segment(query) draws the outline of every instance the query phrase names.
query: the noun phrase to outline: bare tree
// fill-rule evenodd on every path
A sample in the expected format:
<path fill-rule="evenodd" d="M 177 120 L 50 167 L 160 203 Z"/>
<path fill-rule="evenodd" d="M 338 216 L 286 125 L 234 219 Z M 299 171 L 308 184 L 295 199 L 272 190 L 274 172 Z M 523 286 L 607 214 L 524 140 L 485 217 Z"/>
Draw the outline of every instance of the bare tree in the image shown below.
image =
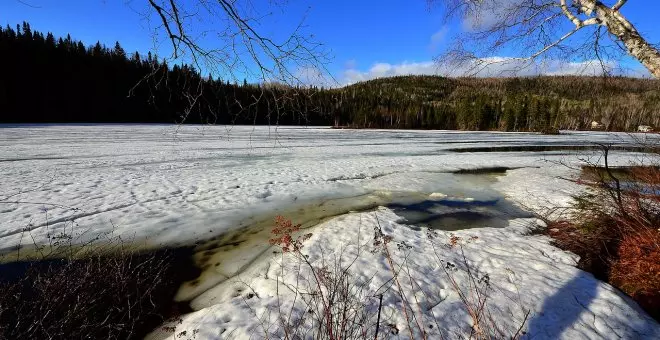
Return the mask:
<path fill-rule="evenodd" d="M 295 84 L 303 82 L 303 78 L 313 70 L 318 73 L 323 73 L 328 57 L 323 45 L 315 40 L 312 34 L 307 33 L 303 17 L 292 25 L 281 23 L 275 32 L 268 32 L 263 23 L 276 17 L 278 12 L 283 14 L 286 10 L 286 0 L 271 0 L 267 4 L 244 0 L 147 0 L 149 10 L 146 14 L 147 19 L 155 19 L 154 36 L 157 44 L 168 40 L 171 50 L 171 59 L 189 62 L 201 72 L 208 72 L 224 78 L 239 81 L 248 78 L 263 82 L 279 82 L 287 84 Z M 286 33 L 281 31 L 289 29 Z"/>
<path fill-rule="evenodd" d="M 612 61 L 626 54 L 636 59 L 646 67 L 653 76 L 660 77 L 660 53 L 656 47 L 643 37 L 621 10 L 628 1 L 568 0 L 428 0 L 430 4 L 440 3 L 446 10 L 446 21 L 457 17 L 463 20 L 465 31 L 459 35 L 450 49 L 440 58 L 444 60 L 469 64 L 472 72 L 478 72 L 495 63 L 509 63 L 512 69 L 517 70 L 537 64 L 541 60 L 548 62 L 559 60 L 568 60 L 595 61 L 606 72 L 612 71 Z M 496 52 L 513 51 L 522 57 L 508 58 L 493 58 Z"/>
<path fill-rule="evenodd" d="M 247 100 L 227 99 L 225 105 L 246 113 L 251 112 L 256 117 L 256 110 L 264 100 L 269 109 L 258 114 L 267 115 L 269 121 L 278 124 L 281 113 L 288 108 L 301 106 L 301 102 L 310 102 L 309 92 L 296 87 L 325 82 L 328 74 L 326 67 L 330 59 L 326 48 L 308 32 L 305 23 L 306 14 L 302 14 L 298 21 L 292 20 L 290 14 L 286 15 L 291 7 L 287 0 L 272 0 L 265 2 L 246 0 L 139 0 L 148 5 L 143 13 L 153 30 L 154 49 L 160 52 L 167 51 L 166 60 L 188 63 L 200 73 L 237 83 L 249 80 L 263 84 L 259 87 L 260 93 Z M 187 101 L 189 107 L 182 112 L 180 121 L 184 122 L 200 101 L 204 101 L 204 82 L 198 82 L 180 95 Z M 154 67 L 154 73 L 143 79 L 160 85 L 159 70 Z M 314 108 L 295 112 L 305 121 L 307 112 Z M 214 117 L 216 112 L 209 112 Z"/>

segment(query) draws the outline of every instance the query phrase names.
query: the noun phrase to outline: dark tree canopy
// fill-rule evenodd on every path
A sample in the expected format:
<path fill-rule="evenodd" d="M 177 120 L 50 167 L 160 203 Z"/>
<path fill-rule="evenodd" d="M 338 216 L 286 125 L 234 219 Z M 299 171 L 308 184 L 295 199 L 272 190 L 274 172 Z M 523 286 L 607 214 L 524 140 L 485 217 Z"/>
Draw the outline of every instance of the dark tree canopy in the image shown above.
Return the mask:
<path fill-rule="evenodd" d="M 282 93 L 292 92 L 290 88 L 269 88 L 267 97 L 263 86 L 245 84 L 241 87 L 233 82 L 201 76 L 191 65 L 170 65 L 150 53 L 143 57 L 138 53 L 127 54 L 117 41 L 111 49 L 98 42 L 88 47 L 70 37 L 56 38 L 50 33 L 33 32 L 28 22 L 13 28 L 0 28 L 0 49 L 3 53 L 3 74 L 0 78 L 0 122 L 133 122 L 247 124 L 328 124 L 330 120 L 318 114 L 301 114 L 303 107 L 312 107 L 307 96 L 287 96 Z M 257 101 L 261 96 L 266 99 Z"/>

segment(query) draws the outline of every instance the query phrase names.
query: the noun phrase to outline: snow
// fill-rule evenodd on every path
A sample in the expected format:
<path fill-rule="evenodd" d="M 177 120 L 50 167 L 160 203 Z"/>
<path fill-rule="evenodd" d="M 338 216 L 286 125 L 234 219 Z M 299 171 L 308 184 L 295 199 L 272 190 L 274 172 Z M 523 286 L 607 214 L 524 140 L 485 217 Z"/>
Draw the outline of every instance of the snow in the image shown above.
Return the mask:
<path fill-rule="evenodd" d="M 404 265 L 401 277 L 406 295 L 410 299 L 415 295 L 423 313 L 422 323 L 430 338 L 455 338 L 457 334 L 468 337 L 472 321 L 451 284 L 449 274 L 464 286 L 468 282 L 465 263 L 478 270 L 478 279 L 488 274 L 490 283 L 488 307 L 500 328 L 511 336 L 522 323 L 528 310 L 530 316 L 524 329 L 528 339 L 599 339 L 603 338 L 652 339 L 660 335 L 660 327 L 633 303 L 614 288 L 575 268 L 576 256 L 552 247 L 544 237 L 525 235 L 535 219 L 513 220 L 510 227 L 474 229 L 454 232 L 454 236 L 460 237 L 465 261 L 460 246 L 449 247 L 450 232 L 437 231 L 435 238 L 430 238 L 426 229 L 417 231 L 406 226 L 400 218 L 387 208 L 381 208 L 374 212 L 352 213 L 326 222 L 312 230 L 313 236 L 306 242 L 303 251 L 314 266 L 333 265 L 336 258 L 341 256 L 344 267 L 354 260 L 351 271 L 355 281 L 368 281 L 365 303 L 371 308 L 372 326 L 375 321 L 377 299 L 372 298 L 393 275 L 382 252 L 371 253 L 374 226 L 381 226 L 384 233 L 394 238 L 389 247 L 396 267 Z M 196 334 L 197 338 L 263 338 L 265 328 L 270 338 L 284 337 L 282 328 L 278 327 L 279 309 L 285 310 L 284 315 L 293 307 L 293 315 L 304 315 L 308 308 L 299 296 L 294 305 L 294 293 L 284 287 L 295 287 L 299 279 L 295 258 L 288 254 L 283 256 L 272 256 L 251 266 L 238 277 L 224 282 L 207 291 L 192 301 L 195 312 L 172 324 L 177 328 L 173 334 L 159 330 L 150 336 L 154 339 L 181 334 Z M 396 325 L 400 338 L 408 338 L 405 319 L 401 312 L 401 303 L 394 287 L 384 294 L 383 314 L 388 316 L 387 323 Z M 460 268 L 447 274 L 443 268 L 449 262 Z M 399 250 L 397 244 L 404 243 L 412 248 Z M 410 288 L 409 277 L 415 280 L 415 289 Z"/>
<path fill-rule="evenodd" d="M 429 296 L 442 297 L 443 301 L 424 314 L 425 324 L 435 318 L 442 327 L 427 328 L 432 337 L 466 332 L 471 324 L 439 260 L 448 261 L 461 267 L 453 273 L 460 284 L 468 283 L 459 247 L 446 246 L 451 232 L 439 230 L 432 241 L 425 227 L 409 225 L 395 206 L 430 202 L 430 213 L 474 211 L 493 215 L 499 211 L 463 206 L 507 199 L 534 212 L 546 214 L 550 206 L 565 206 L 582 188 L 559 177 L 573 177 L 577 172 L 560 163 L 578 167 L 586 157 L 600 163 L 597 152 L 556 150 L 537 152 L 483 152 L 487 147 L 591 145 L 597 143 L 622 145 L 634 142 L 635 135 L 594 132 L 573 132 L 555 136 L 517 133 L 426 131 L 377 131 L 290 127 L 123 125 L 30 125 L 0 127 L 0 140 L 0 250 L 8 251 L 26 243 L 47 244 L 51 236 L 64 230 L 76 232 L 76 242 L 84 242 L 100 233 L 111 233 L 133 241 L 139 247 L 173 246 L 234 240 L 241 244 L 228 251 L 199 256 L 198 262 L 219 263 L 218 267 L 206 268 L 198 284 L 182 286 L 178 299 L 191 301 L 196 312 L 185 316 L 174 333 L 153 333 L 155 339 L 183 333 L 199 338 L 263 336 L 262 324 L 275 322 L 275 313 L 268 314 L 278 301 L 275 287 L 284 257 L 274 255 L 267 243 L 275 215 L 287 216 L 309 228 L 313 235 L 303 248 L 314 264 L 341 250 L 346 258 L 357 258 L 354 275 L 374 278 L 369 287 L 373 290 L 392 277 L 382 253 L 365 251 L 373 240 L 373 226 L 379 223 L 394 242 L 390 245 L 395 263 L 409 263 L 411 277 L 421 281 Z M 655 338 L 660 328 L 619 291 L 574 268 L 576 257 L 552 247 L 544 237 L 526 235 L 535 220 L 513 215 L 505 228 L 482 227 L 452 232 L 466 241 L 462 246 L 468 263 L 482 274 L 488 273 L 493 288 L 489 302 L 504 329 L 516 329 L 526 309 L 531 311 L 526 328 L 528 338 Z M 383 299 L 388 316 L 407 338 L 395 293 Z M 505 174 L 458 175 L 450 173 L 458 170 L 509 167 Z M 612 151 L 611 163 L 621 165 L 643 158 L 642 154 Z M 246 300 L 246 283 L 260 296 Z M 400 252 L 394 243 L 403 242 L 413 248 Z M 278 278 L 285 283 L 296 278 L 293 274 Z M 279 332 L 274 325 L 268 331 Z"/>

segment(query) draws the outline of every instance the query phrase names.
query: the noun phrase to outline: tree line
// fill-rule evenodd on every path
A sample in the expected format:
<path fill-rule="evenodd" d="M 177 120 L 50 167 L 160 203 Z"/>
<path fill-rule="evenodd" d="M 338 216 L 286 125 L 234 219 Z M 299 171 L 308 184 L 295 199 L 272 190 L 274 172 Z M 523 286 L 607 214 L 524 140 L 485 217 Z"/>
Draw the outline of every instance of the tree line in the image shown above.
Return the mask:
<path fill-rule="evenodd" d="M 339 88 L 293 87 L 277 84 L 250 84 L 246 81 L 238 83 L 202 75 L 192 66 L 184 64 L 170 65 L 153 54 L 126 53 L 118 41 L 112 49 L 99 43 L 89 46 L 68 36 L 55 38 L 52 33 L 44 34 L 33 30 L 26 22 L 16 27 L 0 28 L 0 50 L 4 51 L 3 75 L 0 79 L 0 122 L 9 123 L 80 122 L 244 124 L 321 125 L 362 128 L 448 129 L 552 132 L 558 129 L 589 129 L 595 120 L 608 130 L 631 131 L 642 125 L 660 126 L 660 81 L 619 77 L 590 77 L 566 76 L 510 78 L 448 78 L 436 76 L 404 76 L 376 79 Z"/>
<path fill-rule="evenodd" d="M 203 76 L 190 65 L 182 64 L 169 65 L 152 54 L 127 53 L 118 42 L 111 48 L 99 43 L 87 46 L 69 36 L 56 38 L 52 34 L 33 31 L 27 22 L 13 27 L 0 28 L 0 49 L 3 55 L 3 71 L 0 80 L 0 122 L 13 123 L 95 122 L 104 123 L 169 123 L 327 125 L 332 120 L 315 112 L 310 89 L 295 91 L 287 86 L 241 84 Z"/>
<path fill-rule="evenodd" d="M 510 78 L 447 78 L 435 76 L 401 76 L 389 78 L 382 78 L 360 83 L 338 90 L 342 99 L 339 108 L 340 124 L 352 127 L 446 129 L 473 130 L 528 131 L 552 132 L 559 129 L 576 130 L 590 129 L 593 121 L 599 123 L 603 129 L 613 131 L 633 131 L 640 125 L 660 126 L 660 80 L 617 77 L 553 76 Z"/>

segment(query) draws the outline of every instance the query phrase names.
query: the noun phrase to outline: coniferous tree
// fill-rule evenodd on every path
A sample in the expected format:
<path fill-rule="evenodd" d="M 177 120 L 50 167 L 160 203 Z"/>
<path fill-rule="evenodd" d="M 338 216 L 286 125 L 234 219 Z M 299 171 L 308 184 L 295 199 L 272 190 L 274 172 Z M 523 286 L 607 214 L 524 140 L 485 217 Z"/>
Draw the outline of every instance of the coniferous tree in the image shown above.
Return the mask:
<path fill-rule="evenodd" d="M 0 79 L 0 122 L 139 122 L 241 124 L 278 124 L 333 125 L 360 128 L 401 128 L 527 131 L 553 131 L 557 129 L 588 129 L 593 120 L 601 120 L 608 130 L 636 130 L 638 124 L 660 126 L 660 82 L 648 79 L 575 77 L 571 76 L 515 78 L 446 78 L 434 76 L 406 76 L 377 79 L 339 88 L 294 88 L 279 84 L 251 85 L 245 78 L 240 86 L 230 79 L 221 80 L 219 75 L 204 77 L 190 65 L 181 64 L 169 65 L 151 53 L 127 53 L 117 41 L 111 49 L 98 42 L 88 47 L 68 36 L 60 37 L 35 31 L 26 22 L 13 27 L 0 28 L 0 50 L 5 61 Z"/>

